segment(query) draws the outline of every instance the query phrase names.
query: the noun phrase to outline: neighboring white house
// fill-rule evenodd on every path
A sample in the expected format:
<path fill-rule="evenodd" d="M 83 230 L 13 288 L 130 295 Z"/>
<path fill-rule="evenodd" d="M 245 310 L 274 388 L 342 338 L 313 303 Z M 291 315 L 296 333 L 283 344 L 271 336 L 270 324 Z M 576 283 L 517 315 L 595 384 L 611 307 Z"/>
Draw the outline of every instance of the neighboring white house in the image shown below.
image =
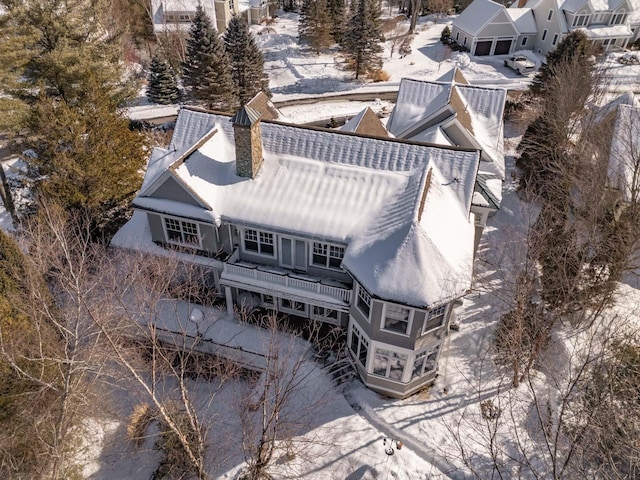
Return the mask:
<path fill-rule="evenodd" d="M 613 126 L 611 130 L 611 145 L 608 169 L 609 184 L 620 193 L 621 200 L 625 202 L 640 202 L 640 103 L 633 93 L 629 92 L 619 97 L 614 102 L 611 112 L 613 117 L 605 120 L 611 122 Z"/>
<path fill-rule="evenodd" d="M 480 159 L 479 149 L 432 145 L 320 128 L 305 127 L 261 119 L 261 113 L 246 105 L 232 117 L 184 107 L 180 110 L 170 147 L 153 151 L 140 192 L 133 202 L 134 216 L 113 238 L 113 245 L 179 257 L 198 266 L 225 297 L 230 316 L 236 304 L 246 303 L 289 315 L 339 325 L 348 332 L 347 349 L 364 383 L 374 390 L 396 397 L 404 397 L 434 382 L 454 307 L 471 287 L 475 226 L 470 212 Z"/>
<path fill-rule="evenodd" d="M 153 28 L 156 34 L 169 31 L 188 32 L 192 21 L 195 16 L 196 6 L 200 3 L 219 33 L 223 33 L 233 15 L 243 14 L 250 24 L 257 24 L 269 15 L 269 8 L 270 2 L 265 0 L 151 0 Z"/>
<path fill-rule="evenodd" d="M 606 51 L 623 49 L 638 37 L 637 27 L 640 22 L 638 16 L 639 0 L 518 0 L 508 8 L 490 0 L 475 0 L 452 22 L 451 37 L 458 43 L 467 47 L 473 55 L 494 55 L 511 53 L 518 50 L 527 49 L 545 55 L 554 49 L 563 36 L 574 30 L 581 29 L 599 47 Z"/>

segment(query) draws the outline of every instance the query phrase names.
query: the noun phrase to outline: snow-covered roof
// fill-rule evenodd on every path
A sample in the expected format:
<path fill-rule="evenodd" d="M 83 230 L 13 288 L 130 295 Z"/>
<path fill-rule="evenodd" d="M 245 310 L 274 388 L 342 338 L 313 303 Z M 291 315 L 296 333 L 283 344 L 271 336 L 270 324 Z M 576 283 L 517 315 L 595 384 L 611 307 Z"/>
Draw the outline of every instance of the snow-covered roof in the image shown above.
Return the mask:
<path fill-rule="evenodd" d="M 640 186 L 636 178 L 634 183 L 634 176 L 640 167 L 640 106 L 621 104 L 618 108 L 611 146 L 608 171 L 609 178 L 613 186 L 620 191 L 625 201 L 631 201 L 632 189 L 636 190 Z"/>
<path fill-rule="evenodd" d="M 562 9 L 569 12 L 575 12 L 587 5 L 589 5 L 593 11 L 614 11 L 622 5 L 626 0 L 566 0 L 562 5 Z"/>
<path fill-rule="evenodd" d="M 397 137 L 420 141 L 435 139 L 432 132 L 421 135 L 422 131 L 429 130 L 437 124 L 444 125 L 443 121 L 454 115 L 483 150 L 483 157 L 491 160 L 495 168 L 494 172 L 504 177 L 505 171 L 504 160 L 503 115 L 506 98 L 506 90 L 499 88 L 481 87 L 457 83 L 424 81 L 403 78 L 400 85 L 397 101 L 387 124 L 387 129 Z M 444 106 L 450 106 L 449 110 L 444 110 Z M 444 145 L 450 145 L 447 141 Z"/>
<path fill-rule="evenodd" d="M 418 306 L 425 306 L 437 300 L 438 285 L 429 283 L 429 291 L 401 291 L 402 278 L 390 277 L 372 284 L 366 280 L 376 277 L 377 260 L 371 256 L 364 262 L 359 248 L 352 250 L 352 244 L 375 249 L 393 247 L 397 261 L 434 270 L 429 279 L 439 271 L 431 263 L 440 256 L 406 258 L 409 254 L 458 245 L 457 266 L 462 269 L 469 266 L 459 258 L 465 257 L 474 235 L 464 226 L 469 224 L 469 212 L 479 158 L 479 151 L 439 147 L 389 139 L 381 139 L 323 129 L 306 128 L 275 122 L 260 122 L 264 161 L 254 180 L 236 176 L 235 163 L 234 132 L 228 116 L 182 109 L 176 123 L 174 151 L 155 151 L 147 172 L 145 187 L 134 201 L 134 207 L 220 224 L 224 221 L 335 242 L 348 244 L 344 264 L 360 273 L 372 294 Z M 157 185 L 170 175 L 198 199 L 201 207 L 154 196 Z M 400 243 L 392 247 L 388 234 L 399 231 L 418 217 L 422 214 L 414 250 L 404 248 L 404 240 L 394 236 Z M 444 280 L 455 277 L 469 279 L 470 272 L 449 270 Z M 423 198 L 426 171 L 432 171 L 431 192 Z M 431 210 L 440 212 L 447 220 L 439 225 L 425 220 L 437 215 Z M 168 159 L 171 155 L 175 161 L 167 168 Z M 446 235 L 447 241 L 437 240 Z"/>
<path fill-rule="evenodd" d="M 631 11 L 628 18 L 629 24 L 632 25 L 640 24 L 640 0 L 628 0 L 631 7 Z"/>
<path fill-rule="evenodd" d="M 368 230 L 349 245 L 343 264 L 368 291 L 381 298 L 395 300 L 406 304 L 426 307 L 452 299 L 466 292 L 471 284 L 473 249 L 467 241 L 473 237 L 473 225 L 465 219 L 466 213 L 445 180 L 434 168 L 419 184 L 425 184 L 419 190 L 424 189 L 424 210 L 407 214 L 407 205 L 402 201 L 394 203 Z M 455 231 L 460 237 L 452 236 Z"/>
<path fill-rule="evenodd" d="M 472 36 L 474 36 L 501 11 L 505 9 L 505 7 L 491 0 L 475 0 L 465 8 L 457 17 L 453 19 L 452 25 L 462 31 Z"/>
<path fill-rule="evenodd" d="M 187 12 L 192 15 L 196 13 L 196 8 L 200 3 L 215 27 L 216 18 L 215 11 L 214 0 L 151 0 L 152 18 L 153 26 L 155 32 L 162 32 L 168 30 L 172 30 L 189 31 L 192 22 L 168 22 L 164 15 L 170 12 Z"/>
<path fill-rule="evenodd" d="M 358 133 L 366 135 L 377 136 L 387 138 L 392 136 L 382 123 L 379 117 L 375 114 L 371 108 L 367 106 L 367 107 L 354 116 L 342 126 L 340 128 L 342 131 Z"/>
<path fill-rule="evenodd" d="M 517 31 L 521 34 L 537 33 L 537 27 L 535 21 L 533 12 L 531 8 L 507 8 L 506 12 L 516 26 Z"/>
<path fill-rule="evenodd" d="M 629 37 L 632 33 L 630 27 L 627 25 L 595 25 L 593 26 L 576 28 L 572 30 L 580 30 L 584 31 L 587 37 L 592 39 L 603 38 Z"/>
<path fill-rule="evenodd" d="M 569 12 L 575 12 L 590 2 L 587 0 L 567 0 L 562 3 L 562 9 Z"/>

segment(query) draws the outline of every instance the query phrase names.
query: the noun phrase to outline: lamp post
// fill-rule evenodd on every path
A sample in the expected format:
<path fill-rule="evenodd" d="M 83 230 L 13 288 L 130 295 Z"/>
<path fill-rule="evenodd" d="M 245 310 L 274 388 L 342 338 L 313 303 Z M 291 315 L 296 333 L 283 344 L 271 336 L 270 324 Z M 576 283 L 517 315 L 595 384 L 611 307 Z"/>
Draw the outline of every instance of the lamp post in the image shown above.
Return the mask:
<path fill-rule="evenodd" d="M 204 318 L 204 314 L 201 310 L 197 308 L 193 308 L 189 316 L 189 320 L 195 324 L 196 328 L 196 335 L 197 343 L 200 343 L 202 339 L 202 334 L 200 331 L 200 323 Z"/>

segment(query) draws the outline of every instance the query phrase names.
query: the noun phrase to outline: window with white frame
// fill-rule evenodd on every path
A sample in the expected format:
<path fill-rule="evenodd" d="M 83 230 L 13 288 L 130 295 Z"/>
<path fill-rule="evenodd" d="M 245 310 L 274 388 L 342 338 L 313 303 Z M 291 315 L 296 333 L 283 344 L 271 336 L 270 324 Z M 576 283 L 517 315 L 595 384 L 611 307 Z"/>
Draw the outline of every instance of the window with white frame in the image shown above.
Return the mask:
<path fill-rule="evenodd" d="M 273 257 L 275 252 L 274 245 L 274 239 L 272 233 L 265 232 L 252 229 L 245 229 L 243 238 L 244 240 L 244 247 L 245 251 L 251 252 Z"/>
<path fill-rule="evenodd" d="M 553 14 L 553 10 L 551 9 L 550 9 L 547 17 L 547 21 L 550 21 L 552 18 Z"/>
<path fill-rule="evenodd" d="M 275 303 L 275 298 L 271 295 L 266 294 L 262 294 L 261 296 L 262 304 L 263 307 L 271 309 L 275 309 L 276 304 Z"/>
<path fill-rule="evenodd" d="M 546 38 L 548 32 L 547 29 L 544 29 L 542 35 L 541 39 L 543 42 Z"/>
<path fill-rule="evenodd" d="M 324 268 L 339 269 L 344 255 L 345 248 L 340 246 L 317 242 L 314 241 L 312 251 L 312 265 L 319 266 Z"/>
<path fill-rule="evenodd" d="M 413 380 L 433 371 L 436 367 L 436 363 L 438 352 L 440 345 L 430 350 L 426 350 L 422 352 L 416 353 L 413 365 L 411 380 Z"/>
<path fill-rule="evenodd" d="M 280 305 L 283 310 L 289 311 L 294 313 L 298 313 L 302 314 L 306 312 L 306 304 L 302 302 L 284 298 L 280 299 L 281 304 Z"/>
<path fill-rule="evenodd" d="M 572 26 L 575 27 L 580 27 L 588 25 L 589 15 L 578 15 L 574 18 Z"/>
<path fill-rule="evenodd" d="M 366 362 L 369 346 L 369 341 L 365 338 L 363 334 L 356 326 L 352 324 L 351 327 L 351 336 L 350 349 L 353 354 L 354 358 L 358 359 L 362 366 L 366 368 Z"/>
<path fill-rule="evenodd" d="M 521 46 L 525 46 L 527 44 L 528 38 L 529 37 L 523 37 L 521 42 Z"/>
<path fill-rule="evenodd" d="M 385 304 L 385 312 L 382 327 L 383 330 L 389 331 L 406 335 L 409 333 L 410 326 L 411 310 L 407 308 L 391 304 Z"/>
<path fill-rule="evenodd" d="M 402 379 L 407 362 L 408 355 L 398 353 L 391 350 L 376 348 L 374 352 L 373 363 L 373 374 L 397 381 L 402 381 Z"/>
<path fill-rule="evenodd" d="M 423 334 L 433 330 L 442 326 L 444 322 L 447 305 L 443 305 L 430 310 L 427 314 L 424 325 L 423 330 Z"/>
<path fill-rule="evenodd" d="M 368 320 L 370 315 L 371 301 L 371 297 L 368 293 L 362 286 L 358 286 L 358 290 L 357 305 L 358 309 L 363 313 Z"/>
<path fill-rule="evenodd" d="M 557 42 L 558 38 L 558 34 L 554 34 L 553 40 L 552 41 L 552 45 L 555 46 Z"/>
<path fill-rule="evenodd" d="M 166 239 L 168 243 L 179 245 L 195 246 L 199 247 L 201 244 L 199 232 L 197 223 L 170 217 L 164 217 L 164 223 Z"/>
<path fill-rule="evenodd" d="M 330 309 L 324 307 L 313 305 L 312 308 L 312 316 L 316 318 L 338 320 L 338 313 L 336 310 Z"/>
<path fill-rule="evenodd" d="M 621 25 L 625 23 L 627 17 L 627 13 L 620 13 L 612 15 L 611 24 L 614 25 Z"/>

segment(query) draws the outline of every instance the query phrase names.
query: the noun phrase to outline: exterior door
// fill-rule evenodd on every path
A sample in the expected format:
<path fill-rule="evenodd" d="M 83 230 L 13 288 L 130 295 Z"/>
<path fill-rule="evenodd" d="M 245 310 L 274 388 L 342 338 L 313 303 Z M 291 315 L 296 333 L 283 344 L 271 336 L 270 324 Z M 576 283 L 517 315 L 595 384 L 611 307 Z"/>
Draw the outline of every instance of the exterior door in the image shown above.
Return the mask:
<path fill-rule="evenodd" d="M 474 55 L 479 56 L 484 56 L 489 55 L 491 50 L 492 43 L 491 39 L 486 41 L 479 41 L 477 42 L 475 50 Z"/>
<path fill-rule="evenodd" d="M 498 40 L 496 43 L 494 54 L 497 55 L 501 55 L 510 53 L 511 46 L 512 40 L 510 39 L 508 40 Z"/>
<path fill-rule="evenodd" d="M 290 238 L 291 237 L 280 236 L 280 243 L 281 250 L 280 261 L 280 266 L 300 271 L 307 271 L 306 241 Z"/>

